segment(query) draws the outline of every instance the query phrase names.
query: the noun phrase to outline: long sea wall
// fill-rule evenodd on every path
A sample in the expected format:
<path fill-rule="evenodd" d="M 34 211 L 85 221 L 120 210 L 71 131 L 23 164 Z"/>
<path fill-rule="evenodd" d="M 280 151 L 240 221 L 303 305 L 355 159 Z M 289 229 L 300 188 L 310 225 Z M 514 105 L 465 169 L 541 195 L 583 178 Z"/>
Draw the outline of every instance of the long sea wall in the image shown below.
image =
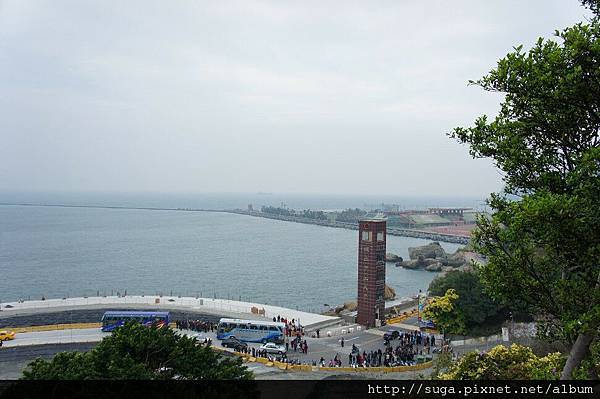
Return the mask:
<path fill-rule="evenodd" d="M 317 225 L 336 228 L 341 228 L 354 230 L 358 230 L 358 225 L 354 223 L 341 222 L 325 220 L 321 220 L 295 216 L 290 216 L 266 213 L 254 211 L 236 210 L 225 210 L 222 212 L 233 213 L 243 215 L 300 223 Z M 387 235 L 426 239 L 428 240 L 446 242 L 466 245 L 469 241 L 469 237 L 420 230 L 388 227 L 387 230 Z"/>

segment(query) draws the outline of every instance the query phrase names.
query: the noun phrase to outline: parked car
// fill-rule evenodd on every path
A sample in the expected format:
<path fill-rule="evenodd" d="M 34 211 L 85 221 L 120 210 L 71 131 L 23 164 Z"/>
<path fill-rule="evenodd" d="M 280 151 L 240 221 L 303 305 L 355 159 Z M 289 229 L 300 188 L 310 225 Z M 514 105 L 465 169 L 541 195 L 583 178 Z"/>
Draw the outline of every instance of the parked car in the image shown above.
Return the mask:
<path fill-rule="evenodd" d="M 193 334 L 189 336 L 191 337 L 189 338 L 195 338 L 199 345 L 203 345 L 208 343 L 211 341 L 210 338 L 203 334 Z"/>
<path fill-rule="evenodd" d="M 195 338 L 198 342 L 198 343 L 203 344 L 207 343 L 209 338 L 205 335 L 200 333 L 198 333 L 190 335 L 191 338 Z"/>
<path fill-rule="evenodd" d="M 235 337 L 229 337 L 227 338 L 226 338 L 221 341 L 221 345 L 224 347 L 232 348 L 237 351 L 240 351 L 247 348 L 248 344 L 242 341 L 241 341 Z"/>
<path fill-rule="evenodd" d="M 11 340 L 15 339 L 16 334 L 14 333 L 16 332 L 12 331 L 2 330 L 4 331 L 0 331 L 0 341 Z"/>
<path fill-rule="evenodd" d="M 261 346 L 259 349 L 262 350 L 266 351 L 268 353 L 273 353 L 281 355 L 287 352 L 285 346 L 276 344 L 272 342 L 270 342 Z"/>
<path fill-rule="evenodd" d="M 384 333 L 384 340 L 388 341 L 398 339 L 400 335 L 400 331 L 391 329 Z"/>

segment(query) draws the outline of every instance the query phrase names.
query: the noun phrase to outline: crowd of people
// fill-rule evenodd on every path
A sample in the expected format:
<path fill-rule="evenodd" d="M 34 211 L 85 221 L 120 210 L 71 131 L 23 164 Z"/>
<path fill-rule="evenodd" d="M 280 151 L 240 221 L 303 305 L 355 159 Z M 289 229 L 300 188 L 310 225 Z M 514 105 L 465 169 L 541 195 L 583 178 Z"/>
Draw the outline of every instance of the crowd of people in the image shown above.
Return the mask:
<path fill-rule="evenodd" d="M 330 359 L 328 363 L 326 363 L 324 358 L 322 356 L 319 361 L 319 366 L 323 367 L 327 366 L 328 367 L 340 367 L 342 366 L 342 362 L 340 357 L 339 357 L 337 353 L 334 358 Z M 317 365 L 315 364 L 313 362 L 313 365 Z"/>
<path fill-rule="evenodd" d="M 351 352 L 348 356 L 348 363 L 350 367 L 378 367 L 382 366 L 387 367 L 415 365 L 417 355 L 428 355 L 432 353 L 449 352 L 453 351 L 447 342 L 439 342 L 434 335 L 425 334 L 420 331 L 400 333 L 397 340 L 384 340 L 384 347 L 376 350 L 366 351 L 360 352 L 359 348 L 353 344 Z M 342 367 L 341 359 L 337 355 L 327 363 L 324 358 L 320 358 L 319 365 L 333 367 Z M 339 341 L 342 348 L 345 346 L 343 336 Z M 441 345 L 436 347 L 436 343 Z"/>
<path fill-rule="evenodd" d="M 299 335 L 304 336 L 304 327 L 300 324 L 299 320 L 292 318 L 291 320 L 278 315 L 277 317 L 273 317 L 273 322 L 278 322 L 286 324 L 284 330 L 284 335 L 288 337 L 297 336 Z"/>
<path fill-rule="evenodd" d="M 398 338 L 402 346 L 423 346 L 423 350 L 427 351 L 427 354 L 429 354 L 432 347 L 436 345 L 436 340 L 435 335 L 424 334 L 420 331 L 414 331 L 410 332 L 401 332 Z M 390 342 L 387 340 L 386 345 Z"/>
<path fill-rule="evenodd" d="M 299 335 L 288 344 L 287 339 L 286 342 L 286 352 L 288 349 L 290 345 L 292 349 L 294 352 L 299 352 L 304 354 L 308 354 L 308 344 L 306 340 L 306 339 L 301 338 L 303 337 Z"/>

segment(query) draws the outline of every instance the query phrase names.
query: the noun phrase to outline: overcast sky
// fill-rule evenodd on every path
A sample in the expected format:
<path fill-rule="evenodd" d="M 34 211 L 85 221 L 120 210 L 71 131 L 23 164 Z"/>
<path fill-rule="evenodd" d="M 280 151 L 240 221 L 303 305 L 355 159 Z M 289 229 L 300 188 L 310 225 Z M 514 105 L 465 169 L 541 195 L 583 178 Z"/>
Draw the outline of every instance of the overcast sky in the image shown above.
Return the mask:
<path fill-rule="evenodd" d="M 516 44 L 531 45 L 538 36 L 550 37 L 555 29 L 572 25 L 588 15 L 576 0 L 454 1 L 210 1 L 52 1 L 0 0 L 0 190 L 207 192 L 247 192 L 352 193 L 485 196 L 501 187 L 500 176 L 489 161 L 471 159 L 466 148 L 445 136 L 455 126 L 468 125 L 480 114 L 495 114 L 501 97 L 467 85 L 467 80 L 479 78 Z"/>

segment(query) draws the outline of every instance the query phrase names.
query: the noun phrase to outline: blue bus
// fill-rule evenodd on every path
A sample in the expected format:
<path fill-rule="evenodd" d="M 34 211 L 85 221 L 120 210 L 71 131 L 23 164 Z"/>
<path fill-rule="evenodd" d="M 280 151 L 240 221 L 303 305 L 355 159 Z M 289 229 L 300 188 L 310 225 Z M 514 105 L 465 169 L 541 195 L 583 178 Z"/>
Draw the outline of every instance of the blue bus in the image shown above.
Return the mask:
<path fill-rule="evenodd" d="M 221 340 L 233 336 L 241 341 L 250 342 L 263 342 L 261 343 L 271 342 L 282 343 L 284 340 L 284 334 L 285 324 L 278 322 L 261 321 L 253 320 L 246 320 L 222 318 L 219 322 L 217 329 L 217 339 Z"/>
<path fill-rule="evenodd" d="M 129 321 L 134 320 L 144 325 L 161 327 L 166 326 L 170 323 L 170 319 L 169 312 L 145 311 L 106 311 L 101 319 L 102 325 L 102 332 L 110 332 L 124 325 Z"/>

